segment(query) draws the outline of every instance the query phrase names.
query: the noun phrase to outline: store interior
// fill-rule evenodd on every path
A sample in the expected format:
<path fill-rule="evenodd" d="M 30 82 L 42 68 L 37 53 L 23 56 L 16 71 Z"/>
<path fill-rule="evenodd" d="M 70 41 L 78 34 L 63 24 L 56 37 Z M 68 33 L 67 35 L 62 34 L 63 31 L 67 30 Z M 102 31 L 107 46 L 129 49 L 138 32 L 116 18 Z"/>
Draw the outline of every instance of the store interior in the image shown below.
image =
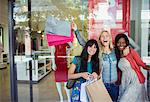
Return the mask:
<path fill-rule="evenodd" d="M 30 98 L 29 73 L 29 69 L 32 65 L 33 97 L 34 102 L 58 102 L 60 101 L 58 92 L 56 86 L 54 75 L 54 71 L 52 68 L 52 58 L 51 46 L 49 46 L 47 41 L 46 36 L 45 28 L 48 17 L 52 17 L 58 20 L 67 22 L 71 25 L 72 22 L 75 22 L 83 38 L 87 40 L 92 38 L 97 39 L 99 32 L 105 29 L 111 32 L 114 39 L 117 33 L 123 30 L 128 31 L 129 35 L 135 42 L 140 48 L 138 52 L 145 63 L 150 64 L 150 12 L 149 8 L 150 4 L 149 0 L 88 0 L 62 0 L 60 3 L 60 0 L 31 0 L 31 17 L 28 16 L 28 0 L 15 0 L 14 5 L 13 11 L 14 29 L 14 56 L 14 60 L 17 71 L 18 102 L 29 102 Z M 9 47 L 9 35 L 8 31 L 9 27 L 8 16 L 8 0 L 0 0 L 0 8 L 0 64 L 0 102 L 10 102 L 11 98 L 10 85 L 10 76 Z M 73 57 L 80 54 L 82 49 L 75 35 L 72 41 L 72 48 L 67 56 L 69 56 L 67 60 L 68 68 Z M 130 13 L 127 9 L 125 15 L 130 15 L 127 17 L 123 15 L 123 1 L 124 1 L 128 4 L 127 8 L 130 8 Z M 114 6 L 114 2 L 117 3 L 115 7 L 116 12 L 112 11 L 114 15 L 109 14 L 108 9 L 109 7 Z M 62 82 L 62 93 L 64 98 L 64 102 L 67 102 L 67 96 L 64 88 L 63 87 L 64 84 Z M 143 70 L 143 71 L 147 78 L 147 72 Z M 28 25 L 31 24 L 31 26 Z"/>

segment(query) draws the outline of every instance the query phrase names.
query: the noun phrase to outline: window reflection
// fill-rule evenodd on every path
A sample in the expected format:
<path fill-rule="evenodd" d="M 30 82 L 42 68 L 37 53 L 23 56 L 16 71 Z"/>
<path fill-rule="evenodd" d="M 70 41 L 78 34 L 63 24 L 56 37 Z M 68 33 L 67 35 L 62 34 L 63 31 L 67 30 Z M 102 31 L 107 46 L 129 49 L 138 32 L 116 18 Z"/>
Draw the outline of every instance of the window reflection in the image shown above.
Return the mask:
<path fill-rule="evenodd" d="M 30 31 L 31 38 L 32 42 L 31 40 L 32 51 L 34 51 L 46 49 L 48 48 L 47 43 L 45 40 L 45 36 L 44 31 L 45 27 L 45 23 L 48 16 L 52 16 L 60 20 L 63 20 L 71 22 L 72 22 L 73 19 L 77 24 L 79 29 L 84 37 L 87 39 L 88 36 L 87 35 L 86 31 L 87 31 L 88 5 L 88 0 L 61 0 L 61 3 L 60 0 L 43 0 L 45 1 L 37 0 L 31 0 L 31 33 Z M 19 29 L 23 31 L 27 29 L 25 28 L 28 28 L 28 23 L 29 19 L 27 16 L 28 11 L 28 7 L 27 0 L 17 0 L 15 3 L 14 13 L 15 25 L 15 29 Z M 24 44 L 25 42 L 24 43 L 25 35 L 22 31 L 22 33 L 17 33 L 16 38 L 19 42 L 16 43 L 20 43 L 20 38 Z M 16 53 L 19 53 L 19 47 L 16 48 Z M 22 38 L 18 37 L 21 36 Z M 84 20 L 83 18 L 84 16 Z"/>

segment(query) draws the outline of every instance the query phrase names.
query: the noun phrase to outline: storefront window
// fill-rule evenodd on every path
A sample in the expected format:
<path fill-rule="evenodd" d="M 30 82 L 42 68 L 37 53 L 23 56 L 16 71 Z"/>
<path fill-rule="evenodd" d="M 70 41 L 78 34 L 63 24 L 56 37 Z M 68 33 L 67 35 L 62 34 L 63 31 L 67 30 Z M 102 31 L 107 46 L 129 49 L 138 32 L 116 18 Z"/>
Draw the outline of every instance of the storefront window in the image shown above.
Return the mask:
<path fill-rule="evenodd" d="M 56 73 L 63 76 L 62 78 L 67 78 L 67 72 L 71 61 L 73 57 L 73 56 L 78 55 L 81 53 L 82 48 L 83 47 L 78 44 L 78 42 L 75 36 L 71 44 L 71 45 L 67 43 L 56 46 L 55 45 L 56 52 L 56 56 L 53 52 L 53 55 L 51 51 L 52 50 L 54 46 L 49 46 L 47 41 L 45 29 L 46 22 L 48 18 L 48 17 L 52 17 L 57 20 L 62 21 L 69 22 L 70 26 L 72 21 L 76 23 L 81 34 L 85 39 L 88 39 L 87 29 L 88 19 L 88 0 L 60 0 L 47 0 L 31 0 L 31 28 L 29 28 L 28 7 L 28 5 L 27 0 L 16 0 L 15 5 L 14 12 L 15 28 L 14 26 L 15 34 L 15 42 L 16 40 L 15 49 L 15 61 L 17 69 L 17 78 L 18 82 L 25 82 L 29 81 L 29 60 L 31 60 L 32 66 L 32 81 L 36 83 L 40 83 L 38 82 L 47 75 L 53 70 L 52 67 L 55 64 L 52 64 L 52 57 L 62 56 L 66 57 L 61 59 L 65 62 L 64 63 L 57 63 L 62 61 L 60 61 L 56 60 L 57 66 L 61 73 L 57 72 Z M 22 96 L 21 92 L 25 92 L 28 93 L 26 89 L 22 88 L 22 84 L 19 83 L 18 86 L 19 86 L 18 91 L 19 101 L 25 100 L 29 100 L 29 96 L 21 98 Z M 34 99 L 34 100 L 41 98 L 35 95 Z M 64 68 L 66 69 L 62 72 L 60 67 Z M 55 80 L 54 82 L 49 82 L 51 83 L 49 84 L 57 82 Z M 52 72 L 51 77 L 53 77 L 53 73 Z M 32 89 L 33 93 L 36 91 Z M 53 94 L 56 92 L 49 92 Z M 58 77 L 56 80 L 60 80 Z M 31 32 L 28 30 L 31 29 Z M 30 57 L 31 59 L 27 60 Z M 32 56 L 28 56 L 29 54 Z M 43 97 L 45 96 L 40 96 Z"/>
<path fill-rule="evenodd" d="M 67 21 L 71 23 L 73 19 L 74 22 L 77 23 L 78 27 L 85 39 L 87 39 L 88 36 L 86 30 L 87 32 L 87 27 L 88 5 L 88 1 L 72 0 L 64 0 L 60 2 L 58 1 L 60 0 L 45 0 L 44 2 L 40 1 L 37 2 L 36 0 L 31 0 L 31 30 L 30 34 L 31 40 L 31 48 L 32 52 L 41 50 L 48 49 L 48 46 L 46 41 L 45 30 L 45 23 L 48 17 L 53 17 L 59 20 Z M 29 18 L 27 16 L 28 9 L 27 6 L 27 0 L 22 1 L 22 0 L 21 1 L 17 1 L 15 4 L 14 13 L 15 24 L 16 36 L 16 55 L 21 55 L 19 54 L 25 55 L 24 47 L 20 47 L 22 48 L 20 50 L 19 44 L 25 45 L 26 47 L 25 40 L 25 30 L 29 29 L 28 28 L 28 22 Z"/>
<path fill-rule="evenodd" d="M 150 12 L 149 8 L 150 4 L 149 5 L 149 0 L 144 0 L 143 2 L 142 0 L 141 15 L 141 55 L 145 57 L 149 57 L 150 55 L 150 21 L 149 23 L 150 19 Z"/>
<path fill-rule="evenodd" d="M 64 21 L 70 24 L 74 21 L 77 25 L 79 31 L 84 39 L 87 40 L 92 38 L 97 39 L 99 35 L 102 30 L 108 30 L 113 36 L 113 41 L 116 35 L 122 30 L 130 32 L 129 29 L 130 21 L 130 17 L 129 10 L 130 6 L 128 3 L 128 7 L 123 7 L 122 1 L 123 0 L 31 0 L 31 17 L 28 17 L 28 5 L 27 0 L 16 0 L 15 5 L 14 12 L 15 28 L 14 26 L 15 36 L 15 62 L 17 69 L 17 81 L 29 81 L 29 70 L 30 66 L 29 61 L 31 61 L 33 77 L 33 82 L 38 83 L 43 78 L 51 72 L 54 72 L 55 80 L 52 80 L 57 83 L 56 88 L 58 89 L 60 85 L 56 82 L 64 82 L 61 80 L 67 80 L 67 72 L 73 57 L 81 54 L 82 46 L 78 42 L 78 40 L 75 35 L 71 43 L 66 42 L 62 44 L 54 42 L 48 43 L 46 30 L 46 23 L 49 17 L 56 20 L 60 21 Z M 144 16 L 150 11 L 146 8 L 142 8 L 141 12 L 142 18 L 142 29 L 144 32 L 144 34 L 148 34 L 148 52 L 150 51 L 150 39 L 149 28 L 147 28 L 147 24 L 150 17 Z M 0 29 L 0 42 L 3 42 L 1 27 Z M 23 92 L 27 90 L 19 86 L 19 92 Z M 44 94 L 39 92 L 38 94 L 34 94 L 38 101 L 38 95 Z M 19 101 L 22 101 L 21 96 L 23 94 L 19 94 Z M 148 0 L 144 2 L 144 6 L 147 5 Z M 52 24 L 57 25 L 55 21 L 54 23 L 52 19 Z M 29 20 L 31 24 L 31 28 L 29 28 Z M 53 68 L 56 63 L 57 69 Z M 53 32 L 49 32 L 47 33 L 54 34 Z M 126 10 L 124 14 L 123 8 Z M 126 17 L 123 20 L 123 15 Z M 26 97 L 23 96 L 26 101 Z M 127 21 L 122 21 L 125 19 Z M 33 90 L 33 94 L 34 92 L 36 90 Z M 150 53 L 148 53 L 149 57 Z M 26 58 L 30 58 L 29 60 Z M 51 27 L 48 28 L 51 29 Z M 18 85 L 21 86 L 21 84 Z M 55 26 L 54 29 L 55 31 Z M 62 30 L 64 29 L 59 29 Z M 54 38 L 49 38 L 52 39 Z"/>

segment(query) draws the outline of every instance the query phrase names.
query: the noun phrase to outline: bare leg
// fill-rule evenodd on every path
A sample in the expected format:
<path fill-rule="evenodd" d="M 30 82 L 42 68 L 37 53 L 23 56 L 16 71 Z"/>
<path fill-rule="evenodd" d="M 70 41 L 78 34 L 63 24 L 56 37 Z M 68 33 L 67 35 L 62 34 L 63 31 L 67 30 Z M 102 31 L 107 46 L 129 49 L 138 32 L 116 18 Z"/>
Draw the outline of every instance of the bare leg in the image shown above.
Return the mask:
<path fill-rule="evenodd" d="M 64 82 L 64 88 L 66 92 L 68 100 L 68 102 L 71 102 L 70 95 L 70 90 L 66 88 L 66 86 L 67 82 Z"/>
<path fill-rule="evenodd" d="M 60 99 L 60 102 L 63 102 L 63 98 L 61 86 L 61 82 L 56 82 L 57 91 L 58 91 Z"/>

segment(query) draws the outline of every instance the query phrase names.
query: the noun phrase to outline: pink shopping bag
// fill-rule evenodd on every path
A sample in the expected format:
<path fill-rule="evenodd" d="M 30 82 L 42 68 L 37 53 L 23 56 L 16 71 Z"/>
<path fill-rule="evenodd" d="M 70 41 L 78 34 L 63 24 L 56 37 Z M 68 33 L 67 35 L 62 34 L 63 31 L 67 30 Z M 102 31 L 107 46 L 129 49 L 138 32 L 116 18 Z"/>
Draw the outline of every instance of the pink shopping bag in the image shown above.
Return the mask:
<path fill-rule="evenodd" d="M 53 17 L 48 17 L 45 25 L 45 29 L 47 40 L 49 46 L 58 45 L 73 41 L 73 34 L 71 28 L 71 24 L 69 22 L 65 21 L 59 20 Z"/>

